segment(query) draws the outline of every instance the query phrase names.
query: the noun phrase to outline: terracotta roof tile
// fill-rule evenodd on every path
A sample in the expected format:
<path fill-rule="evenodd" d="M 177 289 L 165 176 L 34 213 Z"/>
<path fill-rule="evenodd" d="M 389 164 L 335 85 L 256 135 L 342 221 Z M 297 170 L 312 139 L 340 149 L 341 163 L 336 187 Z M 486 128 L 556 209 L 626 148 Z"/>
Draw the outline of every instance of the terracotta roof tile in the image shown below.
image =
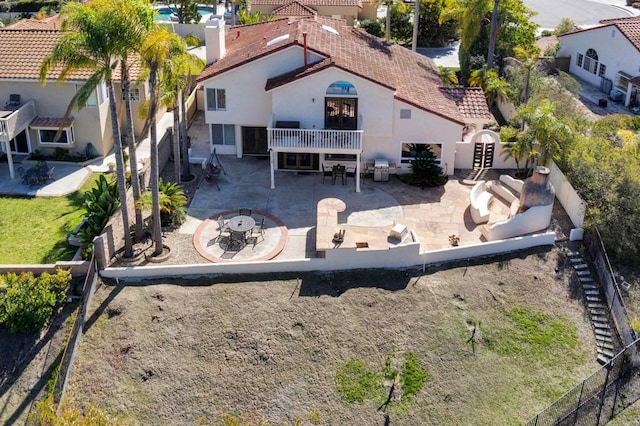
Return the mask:
<path fill-rule="evenodd" d="M 640 52 L 640 16 L 634 16 L 630 17 L 601 20 L 599 25 L 583 29 L 577 29 L 564 34 L 558 36 L 562 37 L 601 28 L 608 26 L 615 26 L 632 44 Z"/>
<path fill-rule="evenodd" d="M 31 122 L 30 127 L 54 128 L 63 127 L 68 127 L 72 125 L 74 121 L 73 117 L 65 119 L 57 117 L 44 117 L 38 116 Z"/>
<path fill-rule="evenodd" d="M 5 29 L 23 30 L 30 29 L 38 30 L 39 29 L 45 29 L 56 30 L 60 28 L 61 24 L 60 15 L 54 15 L 40 20 L 36 19 L 21 19 L 11 24 L 6 26 Z"/>
<path fill-rule="evenodd" d="M 473 87 L 464 88 L 456 87 L 445 87 L 441 89 L 444 94 L 454 101 L 465 118 L 469 118 L 492 119 L 493 117 L 487 105 L 485 94 L 481 88 Z"/>
<path fill-rule="evenodd" d="M 226 35 L 226 56 L 206 67 L 197 80 L 202 81 L 284 48 L 303 45 L 302 33 L 307 32 L 307 44 L 309 49 L 327 58 L 306 68 L 293 71 L 269 80 L 266 84 L 267 90 L 303 77 L 328 66 L 334 66 L 395 91 L 395 98 L 417 107 L 463 124 L 465 117 L 451 97 L 441 90 L 442 82 L 436 67 L 431 59 L 415 53 L 396 44 L 388 43 L 359 29 L 346 26 L 343 21 L 318 16 L 314 19 L 303 19 L 293 22 L 279 20 L 247 26 L 236 27 Z M 267 45 L 268 41 L 287 35 L 281 42 Z"/>
<path fill-rule="evenodd" d="M 38 80 L 40 65 L 43 60 L 53 49 L 61 35 L 61 31 L 50 29 L 39 29 L 3 28 L 0 33 L 0 79 L 17 79 Z M 85 80 L 92 74 L 90 70 L 79 70 L 69 75 L 67 80 Z M 132 82 L 140 75 L 142 68 L 139 60 L 133 59 L 130 73 Z M 56 67 L 49 72 L 48 78 L 53 80 L 58 77 L 61 67 Z M 119 67 L 114 74 L 114 80 L 119 82 L 120 76 Z M 21 20 L 20 22 L 33 20 Z"/>
<path fill-rule="evenodd" d="M 309 7 L 302 4 L 299 1 L 295 0 L 290 3 L 275 9 L 271 14 L 275 16 L 305 16 L 310 17 L 316 15 L 317 13 L 315 10 Z"/>
<path fill-rule="evenodd" d="M 362 7 L 362 0 L 298 0 L 303 5 L 311 7 L 324 6 L 335 6 L 358 7 Z M 286 5 L 290 2 L 287 0 L 252 0 L 250 4 L 257 5 L 273 5 L 277 6 Z"/>

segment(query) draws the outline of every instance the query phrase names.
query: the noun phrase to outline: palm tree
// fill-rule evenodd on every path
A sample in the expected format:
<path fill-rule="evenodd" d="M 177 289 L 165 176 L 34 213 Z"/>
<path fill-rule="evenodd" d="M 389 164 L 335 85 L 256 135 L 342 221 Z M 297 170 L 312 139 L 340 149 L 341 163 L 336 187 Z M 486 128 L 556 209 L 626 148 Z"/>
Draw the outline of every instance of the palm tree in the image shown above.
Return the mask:
<path fill-rule="evenodd" d="M 536 144 L 540 150 L 536 152 L 532 149 L 531 155 L 535 158 L 537 165 L 546 166 L 551 158 L 559 154 L 563 147 L 571 141 L 573 137 L 573 131 L 569 126 L 556 117 L 555 112 L 555 105 L 550 101 L 545 99 L 538 105 L 534 107 L 528 107 L 524 106 L 519 109 L 516 117 L 522 119 L 528 126 L 526 130 L 522 133 L 522 139 L 532 147 Z"/>
<path fill-rule="evenodd" d="M 184 180 L 189 180 L 190 175 L 187 147 L 187 129 L 185 96 L 190 80 L 190 76 L 201 72 L 204 66 L 204 62 L 195 56 L 185 52 L 184 54 L 177 55 L 163 65 L 162 74 L 163 78 L 161 82 L 161 103 L 164 105 L 173 109 L 174 126 L 173 139 L 174 171 L 176 183 L 180 183 L 181 176 L 180 167 L 180 158 L 182 155 L 182 176 Z M 199 46 L 199 39 L 192 36 L 187 36 L 182 39 L 188 46 Z M 180 113 L 182 110 L 182 127 L 180 124 Z"/>
<path fill-rule="evenodd" d="M 122 20 L 128 20 L 131 30 L 129 34 L 129 50 L 125 52 L 120 62 L 122 89 L 125 107 L 126 129 L 126 137 L 128 145 L 129 157 L 129 165 L 132 178 L 131 185 L 135 204 L 139 201 L 141 194 L 140 181 L 136 178 L 138 175 L 136 149 L 136 143 L 131 104 L 130 88 L 131 84 L 129 71 L 131 53 L 135 52 L 140 46 L 145 36 L 155 24 L 154 17 L 154 12 L 147 0 L 131 0 L 117 6 L 122 13 Z M 141 209 L 135 209 L 135 240 L 138 241 L 142 239 L 144 226 Z"/>
<path fill-rule="evenodd" d="M 444 84 L 448 87 L 458 85 L 459 81 L 456 72 L 456 68 L 440 66 L 438 66 L 439 72 Z"/>
<path fill-rule="evenodd" d="M 89 69 L 92 73 L 71 101 L 70 109 L 76 104 L 79 108 L 84 107 L 88 99 L 102 82 L 107 85 L 112 127 L 117 179 L 124 233 L 124 256 L 131 258 L 133 254 L 132 239 L 129 230 L 129 218 L 126 197 L 126 183 L 124 161 L 122 152 L 120 128 L 118 120 L 117 107 L 113 83 L 113 69 L 126 50 L 129 41 L 127 23 L 123 21 L 118 7 L 114 7 L 114 0 L 95 0 L 86 4 L 71 2 L 66 4 L 62 9 L 61 14 L 63 18 L 62 34 L 51 53 L 44 59 L 40 67 L 39 79 L 44 85 L 50 71 L 55 67 L 62 67 L 57 81 L 63 81 L 75 71 Z M 124 5 L 126 0 L 117 0 L 118 4 Z"/>
<path fill-rule="evenodd" d="M 149 87 L 150 95 L 148 113 L 150 121 L 151 178 L 150 183 L 152 198 L 152 230 L 154 245 L 154 255 L 159 255 L 163 251 L 161 227 L 159 192 L 159 173 L 156 116 L 160 97 L 158 92 L 161 87 L 158 83 L 159 77 L 164 81 L 165 75 L 179 73 L 180 64 L 184 59 L 184 55 L 188 55 L 185 42 L 179 36 L 163 27 L 159 27 L 152 30 L 142 44 L 140 55 L 149 75 Z"/>
<path fill-rule="evenodd" d="M 507 99 L 511 97 L 511 90 L 507 81 L 499 77 L 498 73 L 495 69 L 484 67 L 483 68 L 473 71 L 468 81 L 469 85 L 473 87 L 480 87 L 484 90 L 488 105 L 491 107 L 497 99 Z"/>
<path fill-rule="evenodd" d="M 488 49 L 487 58 L 487 68 L 493 68 L 493 65 L 495 53 L 495 48 L 497 35 L 498 21 L 498 16 L 499 0 L 494 0 L 494 3 L 492 12 L 490 29 Z"/>
<path fill-rule="evenodd" d="M 518 46 L 514 48 L 515 58 L 521 68 L 524 72 L 524 79 L 523 90 L 521 98 L 523 104 L 527 103 L 529 96 L 531 74 L 535 68 L 540 51 L 541 50 L 535 45 L 528 48 Z"/>
<path fill-rule="evenodd" d="M 416 53 L 417 47 L 418 36 L 419 30 L 419 16 L 420 0 L 415 0 L 414 3 L 415 3 L 414 10 L 414 23 L 412 41 L 412 51 Z"/>

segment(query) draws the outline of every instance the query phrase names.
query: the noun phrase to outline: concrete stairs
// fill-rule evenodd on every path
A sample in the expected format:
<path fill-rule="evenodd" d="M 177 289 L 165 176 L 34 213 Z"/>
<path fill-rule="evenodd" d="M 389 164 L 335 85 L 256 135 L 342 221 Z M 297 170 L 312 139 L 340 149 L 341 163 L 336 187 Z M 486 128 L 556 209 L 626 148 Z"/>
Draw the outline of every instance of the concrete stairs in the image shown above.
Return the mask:
<path fill-rule="evenodd" d="M 615 349 L 612 330 L 609 319 L 609 313 L 606 301 L 601 293 L 600 288 L 596 283 L 592 275 L 588 264 L 577 251 L 568 251 L 568 257 L 570 262 L 575 271 L 582 288 L 585 298 L 596 340 L 597 350 L 597 359 L 600 364 L 606 364 L 615 356 Z"/>

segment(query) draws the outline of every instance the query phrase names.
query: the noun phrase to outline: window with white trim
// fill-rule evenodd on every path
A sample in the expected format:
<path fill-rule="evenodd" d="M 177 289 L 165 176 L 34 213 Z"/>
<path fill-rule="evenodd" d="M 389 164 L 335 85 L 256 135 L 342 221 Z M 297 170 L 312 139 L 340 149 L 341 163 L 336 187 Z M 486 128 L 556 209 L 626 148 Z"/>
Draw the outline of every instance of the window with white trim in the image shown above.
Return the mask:
<path fill-rule="evenodd" d="M 217 145 L 235 145 L 235 125 L 225 124 L 211 124 L 211 136 L 212 144 Z"/>
<path fill-rule="evenodd" d="M 606 65 L 602 64 L 599 65 L 598 76 L 601 77 L 605 77 L 606 71 Z"/>
<path fill-rule="evenodd" d="M 438 143 L 430 143 L 408 142 L 403 142 L 402 144 L 401 163 L 406 164 L 410 164 L 415 159 L 420 157 L 421 153 L 425 150 L 427 146 L 431 147 L 431 150 L 436 158 L 436 161 L 439 166 L 442 167 L 442 144 Z"/>
<path fill-rule="evenodd" d="M 140 101 L 140 89 L 136 87 L 137 88 L 130 88 L 129 95 L 130 102 L 131 101 Z M 123 101 L 125 100 L 125 96 L 123 91 L 122 95 L 122 99 Z"/>
<path fill-rule="evenodd" d="M 101 105 L 105 102 L 108 98 L 107 90 L 105 82 L 100 82 L 100 83 L 97 88 L 98 98 L 98 104 Z"/>
<path fill-rule="evenodd" d="M 59 139 L 55 142 L 55 137 L 59 129 L 57 128 L 36 128 L 38 135 L 38 140 L 41 145 L 73 145 L 75 141 L 74 138 L 74 134 L 73 125 L 62 129 Z"/>
<path fill-rule="evenodd" d="M 580 53 L 578 53 L 576 57 L 576 64 L 578 67 L 582 67 L 583 63 L 584 55 Z"/>
<path fill-rule="evenodd" d="M 577 65 L 581 67 L 585 70 L 593 74 L 599 74 L 599 60 L 597 52 L 591 48 L 586 51 L 584 57 L 582 54 L 578 54 L 577 59 Z"/>
<path fill-rule="evenodd" d="M 92 93 L 87 100 L 85 104 L 85 108 L 97 107 L 98 105 L 98 100 L 96 95 L 96 91 L 93 91 Z M 76 92 L 77 92 L 81 89 L 82 85 L 80 85 L 76 84 Z"/>
<path fill-rule="evenodd" d="M 207 111 L 222 111 L 226 110 L 226 90 L 217 88 L 207 88 L 206 91 Z"/>

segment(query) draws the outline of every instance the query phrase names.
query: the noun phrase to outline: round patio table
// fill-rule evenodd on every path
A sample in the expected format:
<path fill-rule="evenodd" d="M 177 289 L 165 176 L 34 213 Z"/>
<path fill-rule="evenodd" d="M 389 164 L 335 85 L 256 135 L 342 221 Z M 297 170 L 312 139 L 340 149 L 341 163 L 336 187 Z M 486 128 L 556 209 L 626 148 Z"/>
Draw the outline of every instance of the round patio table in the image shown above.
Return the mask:
<path fill-rule="evenodd" d="M 234 232 L 245 233 L 251 230 L 255 225 L 255 221 L 252 217 L 248 216 L 236 216 L 227 221 L 227 226 Z"/>

